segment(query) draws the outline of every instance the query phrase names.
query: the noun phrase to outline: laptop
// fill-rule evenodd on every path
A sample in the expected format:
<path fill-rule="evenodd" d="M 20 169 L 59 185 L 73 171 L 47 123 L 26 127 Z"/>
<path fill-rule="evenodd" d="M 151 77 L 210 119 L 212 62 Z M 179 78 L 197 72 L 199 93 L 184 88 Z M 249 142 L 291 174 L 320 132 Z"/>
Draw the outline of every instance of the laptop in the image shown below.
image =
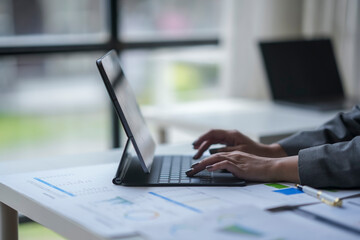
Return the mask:
<path fill-rule="evenodd" d="M 96 61 L 101 76 L 116 112 L 121 122 L 127 136 L 127 140 L 114 178 L 113 183 L 117 185 L 136 186 L 244 186 L 246 182 L 235 177 L 230 173 L 221 171 L 211 173 L 205 170 L 190 178 L 186 176 L 185 171 L 189 169 L 193 161 L 191 155 L 173 155 L 155 156 L 156 145 L 150 132 L 146 125 L 144 118 L 137 103 L 135 95 L 121 68 L 116 51 L 112 50 Z M 132 154 L 129 150 L 131 144 L 136 154 Z"/>
<path fill-rule="evenodd" d="M 316 39 L 308 40 L 304 39 L 276 41 L 261 41 L 259 45 L 272 95 L 275 102 L 297 106 L 317 110 L 339 110 L 351 108 L 356 102 L 346 98 L 337 65 L 332 45 L 330 39 L 324 39 Z"/>

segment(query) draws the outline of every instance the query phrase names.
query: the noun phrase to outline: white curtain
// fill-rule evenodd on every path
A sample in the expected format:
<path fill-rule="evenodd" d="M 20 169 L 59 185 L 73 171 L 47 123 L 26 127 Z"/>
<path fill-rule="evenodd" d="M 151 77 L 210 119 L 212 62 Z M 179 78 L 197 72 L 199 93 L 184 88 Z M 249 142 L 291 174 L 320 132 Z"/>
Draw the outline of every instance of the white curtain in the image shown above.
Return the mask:
<path fill-rule="evenodd" d="M 332 38 L 336 56 L 347 95 L 354 98 L 360 98 L 360 74 L 359 76 L 360 59 L 359 48 L 360 40 L 359 36 L 360 32 L 360 2 L 356 0 L 304 0 L 303 17 L 303 33 L 305 36 L 314 37 L 321 35 L 329 36 Z"/>
<path fill-rule="evenodd" d="M 223 66 L 223 88 L 226 96 L 237 97 L 262 98 L 269 98 L 269 90 L 257 44 L 259 40 L 292 37 L 302 37 L 329 36 L 333 39 L 335 51 L 347 94 L 353 97 L 360 97 L 360 51 L 359 47 L 360 39 L 360 2 L 356 0 L 226 0 L 223 44 L 225 52 L 225 59 Z"/>

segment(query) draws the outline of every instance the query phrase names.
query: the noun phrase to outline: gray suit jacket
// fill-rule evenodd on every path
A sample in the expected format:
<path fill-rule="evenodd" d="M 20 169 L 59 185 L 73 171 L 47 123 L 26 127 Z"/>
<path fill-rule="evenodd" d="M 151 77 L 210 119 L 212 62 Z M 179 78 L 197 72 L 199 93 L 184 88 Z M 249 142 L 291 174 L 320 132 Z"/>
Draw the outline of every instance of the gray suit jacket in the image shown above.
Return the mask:
<path fill-rule="evenodd" d="M 349 188 L 360 187 L 360 107 L 356 106 L 350 112 L 340 113 L 334 118 L 315 130 L 300 132 L 278 142 L 283 148 L 288 155 L 299 155 L 298 167 L 301 184 L 308 185 L 315 187 L 332 187 Z"/>

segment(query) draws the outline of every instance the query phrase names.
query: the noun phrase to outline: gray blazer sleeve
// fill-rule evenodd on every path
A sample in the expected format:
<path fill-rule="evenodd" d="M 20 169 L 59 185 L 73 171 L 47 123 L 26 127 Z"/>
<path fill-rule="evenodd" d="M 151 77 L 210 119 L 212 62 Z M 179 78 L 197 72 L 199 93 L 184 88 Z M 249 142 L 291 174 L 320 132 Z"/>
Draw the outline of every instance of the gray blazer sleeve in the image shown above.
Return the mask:
<path fill-rule="evenodd" d="M 318 146 L 325 144 L 331 144 L 339 142 L 350 141 L 355 137 L 360 135 L 360 107 L 356 105 L 351 111 L 344 113 L 340 113 L 335 117 L 318 128 L 314 130 L 310 131 L 305 131 L 297 133 L 293 135 L 278 142 L 289 156 L 298 154 L 300 150 L 311 147 Z"/>
<path fill-rule="evenodd" d="M 340 187 L 345 188 L 360 187 L 360 109 L 358 105 L 349 112 L 337 114 L 337 116 L 315 130 L 300 132 L 278 142 L 288 155 L 299 155 L 299 159 L 298 163 L 300 180 L 302 184 L 309 185 L 315 187 Z"/>
<path fill-rule="evenodd" d="M 327 144 L 305 149 L 299 151 L 298 170 L 301 184 L 317 187 L 328 187 L 351 188 L 360 187 L 360 135 L 350 141 L 331 144 Z"/>

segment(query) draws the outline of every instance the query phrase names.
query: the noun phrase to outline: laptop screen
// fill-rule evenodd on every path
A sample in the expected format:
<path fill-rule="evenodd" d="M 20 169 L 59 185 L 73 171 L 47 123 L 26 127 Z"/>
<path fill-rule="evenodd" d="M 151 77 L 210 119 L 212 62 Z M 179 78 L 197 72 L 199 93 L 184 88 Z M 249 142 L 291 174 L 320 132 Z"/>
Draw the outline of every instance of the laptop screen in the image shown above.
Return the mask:
<path fill-rule="evenodd" d="M 274 100 L 291 101 L 331 100 L 344 98 L 344 93 L 331 42 L 329 39 L 319 39 L 315 40 L 272 41 L 260 42 L 259 46 L 262 54 L 267 75 L 272 94 Z"/>
<path fill-rule="evenodd" d="M 98 66 L 104 82 L 115 108 L 119 116 L 127 135 L 131 140 L 142 166 L 144 171 L 147 172 L 151 166 L 153 160 L 155 149 L 155 143 L 146 124 L 136 100 L 135 95 L 130 85 L 125 77 L 120 65 L 118 57 L 115 51 L 113 50 L 97 61 Z"/>

